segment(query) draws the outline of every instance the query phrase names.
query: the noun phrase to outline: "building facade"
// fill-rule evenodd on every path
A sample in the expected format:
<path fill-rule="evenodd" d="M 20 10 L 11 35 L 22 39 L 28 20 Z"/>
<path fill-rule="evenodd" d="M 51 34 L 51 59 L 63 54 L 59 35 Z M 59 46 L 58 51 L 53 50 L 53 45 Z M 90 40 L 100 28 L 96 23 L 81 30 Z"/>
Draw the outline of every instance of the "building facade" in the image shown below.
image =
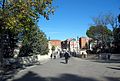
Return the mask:
<path fill-rule="evenodd" d="M 60 51 L 61 49 L 61 40 L 50 40 L 49 43 L 49 50 L 51 51 L 52 46 L 56 47 L 55 48 L 55 51 Z"/>
<path fill-rule="evenodd" d="M 89 41 L 92 40 L 90 38 L 86 37 L 80 37 L 79 40 L 80 49 L 89 49 L 90 47 Z"/>
<path fill-rule="evenodd" d="M 81 37 L 77 39 L 77 40 L 73 38 L 67 39 L 66 40 L 61 42 L 61 49 L 64 50 L 64 49 L 69 51 L 72 52 L 80 52 L 80 50 L 85 49 L 89 49 L 93 46 L 90 46 L 90 42 L 91 38 L 85 37 Z"/>
<path fill-rule="evenodd" d="M 71 52 L 78 52 L 79 50 L 79 41 L 73 38 L 70 38 L 66 40 L 61 42 L 61 46 L 62 50 L 67 50 Z"/>

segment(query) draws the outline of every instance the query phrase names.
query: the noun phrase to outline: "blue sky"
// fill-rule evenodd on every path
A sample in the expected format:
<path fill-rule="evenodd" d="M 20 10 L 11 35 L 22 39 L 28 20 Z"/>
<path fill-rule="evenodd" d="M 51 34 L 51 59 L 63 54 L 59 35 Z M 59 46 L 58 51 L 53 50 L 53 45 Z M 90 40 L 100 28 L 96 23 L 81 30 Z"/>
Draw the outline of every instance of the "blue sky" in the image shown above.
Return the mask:
<path fill-rule="evenodd" d="M 101 14 L 111 12 L 116 15 L 118 15 L 120 12 L 120 0 L 54 0 L 54 5 L 57 6 L 55 12 L 55 14 L 54 15 L 50 15 L 50 20 L 47 20 L 42 17 L 40 19 L 38 23 L 38 26 L 40 26 L 40 28 L 44 33 L 45 31 L 46 36 L 49 37 L 51 38 L 49 39 L 53 39 L 64 40 L 68 38 L 77 38 L 77 36 L 80 37 L 86 37 L 86 31 L 90 26 L 90 24 L 93 24 L 92 17 L 95 17 Z"/>

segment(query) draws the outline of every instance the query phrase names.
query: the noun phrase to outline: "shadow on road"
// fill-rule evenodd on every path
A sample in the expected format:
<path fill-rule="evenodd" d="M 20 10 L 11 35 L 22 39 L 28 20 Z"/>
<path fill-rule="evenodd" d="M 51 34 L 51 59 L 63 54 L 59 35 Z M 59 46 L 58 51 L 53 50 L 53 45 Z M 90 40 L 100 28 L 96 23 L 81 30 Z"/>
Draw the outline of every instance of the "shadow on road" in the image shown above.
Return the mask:
<path fill-rule="evenodd" d="M 59 63 L 66 64 L 65 62 L 61 62 Z"/>
<path fill-rule="evenodd" d="M 31 71 L 30 70 L 27 74 L 18 79 L 12 81 L 46 81 L 45 78 L 43 78 L 39 76 L 35 73 L 34 73 Z"/>
<path fill-rule="evenodd" d="M 106 67 L 108 68 L 116 70 L 120 70 L 120 68 L 116 67 Z"/>
<path fill-rule="evenodd" d="M 6 80 L 14 78 L 14 75 L 16 75 L 18 71 L 17 69 L 10 69 L 4 68 L 4 69 L 3 73 L 1 70 L 0 73 L 0 81 L 6 81 Z"/>
<path fill-rule="evenodd" d="M 109 81 L 120 81 L 120 78 L 116 78 L 110 77 L 104 77 Z"/>
<path fill-rule="evenodd" d="M 92 78 L 88 78 L 75 75 L 71 74 L 63 74 L 58 77 L 45 77 L 37 76 L 39 75 L 31 71 L 30 70 L 27 74 L 18 79 L 12 81 L 98 81 L 100 80 L 96 80 Z M 108 80 L 106 81 L 120 81 L 118 80 L 120 79 L 116 78 L 107 77 Z"/>
<path fill-rule="evenodd" d="M 109 60 L 93 60 L 92 62 L 105 63 L 120 63 L 120 59 L 113 59 Z"/>

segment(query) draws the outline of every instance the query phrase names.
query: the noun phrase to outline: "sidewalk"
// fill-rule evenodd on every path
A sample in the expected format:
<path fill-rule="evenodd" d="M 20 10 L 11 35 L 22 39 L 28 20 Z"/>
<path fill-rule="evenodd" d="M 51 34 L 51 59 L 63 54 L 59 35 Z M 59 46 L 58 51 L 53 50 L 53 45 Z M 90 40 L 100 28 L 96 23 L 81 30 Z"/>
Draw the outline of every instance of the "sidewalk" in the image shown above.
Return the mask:
<path fill-rule="evenodd" d="M 17 69 L 12 72 L 12 71 L 7 73 L 7 74 L 4 75 L 4 80 L 3 81 L 12 81 L 13 80 L 15 75 L 21 72 L 27 71 L 31 69 L 32 68 L 36 67 L 37 65 L 41 65 L 46 63 L 51 59 L 49 58 L 45 58 L 40 60 L 38 60 L 40 61 L 32 65 L 27 65 L 29 66 L 24 65 L 20 68 Z M 0 77 L 0 81 L 2 81 L 1 79 Z"/>

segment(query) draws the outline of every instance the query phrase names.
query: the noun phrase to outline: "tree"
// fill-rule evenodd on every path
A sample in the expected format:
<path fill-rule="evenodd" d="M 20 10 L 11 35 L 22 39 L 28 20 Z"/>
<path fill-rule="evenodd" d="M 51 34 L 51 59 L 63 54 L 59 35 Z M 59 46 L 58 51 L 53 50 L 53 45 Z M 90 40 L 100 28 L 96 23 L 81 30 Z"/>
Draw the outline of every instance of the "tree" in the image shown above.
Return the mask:
<path fill-rule="evenodd" d="M 118 21 L 120 24 L 120 13 L 118 17 Z"/>
<path fill-rule="evenodd" d="M 97 26 L 92 26 L 88 29 L 86 33 L 88 37 L 92 38 L 93 40 L 97 40 L 97 43 L 101 43 L 103 45 L 101 46 L 109 44 L 111 41 L 112 31 L 105 26 L 99 25 Z"/>
<path fill-rule="evenodd" d="M 103 26 L 103 27 L 112 27 L 112 31 L 110 31 L 111 32 L 110 35 L 107 37 L 107 40 L 105 39 L 106 38 L 106 36 L 104 37 L 104 32 L 103 35 L 101 34 L 101 37 L 99 36 L 100 38 L 99 39 L 102 41 L 102 44 L 106 43 L 105 46 L 107 44 L 105 41 L 109 40 L 109 42 L 111 42 L 111 45 L 112 45 L 112 42 L 115 43 L 116 37 L 117 36 L 115 32 L 116 32 L 116 29 L 118 29 L 118 26 L 119 24 L 118 24 L 118 21 L 119 19 L 117 19 L 117 16 L 114 15 L 114 14 L 109 12 L 104 14 L 101 14 L 99 16 L 93 18 L 94 24 L 93 26 Z M 105 31 L 102 31 L 105 32 Z M 118 45 L 116 44 L 116 45 Z M 88 33 L 89 33 L 89 32 Z M 101 39 L 100 39 L 101 38 Z"/>
<path fill-rule="evenodd" d="M 112 42 L 114 50 L 112 51 L 115 53 L 120 53 L 120 49 L 119 51 L 120 47 L 120 28 L 119 27 L 115 27 L 117 28 L 114 28 L 113 33 L 113 42 Z"/>
<path fill-rule="evenodd" d="M 7 55 L 12 54 L 13 51 L 15 47 L 15 44 L 18 42 L 14 42 L 16 41 L 11 39 L 18 39 L 18 41 L 24 39 L 25 35 L 26 37 L 28 33 L 26 32 L 30 31 L 30 30 L 36 23 L 41 16 L 44 16 L 48 21 L 49 19 L 49 17 L 48 16 L 53 13 L 54 13 L 54 7 L 52 5 L 53 0 L 0 0 L 0 48 L 1 46 L 0 51 L 0 65 L 3 65 L 3 60 L 4 54 L 9 54 Z M 12 43 L 14 43 L 14 46 L 12 46 Z M 6 45 L 8 46 L 6 49 Z M 8 42 L 13 42 L 11 43 Z M 7 50 L 9 49 L 10 51 Z M 9 55 L 11 56 L 13 55 Z"/>
<path fill-rule="evenodd" d="M 111 36 L 112 32 L 112 31 L 105 26 L 100 25 L 98 26 L 92 26 L 88 29 L 86 33 L 88 37 L 92 38 L 96 40 L 105 40 L 106 38 L 110 38 L 107 36 Z"/>
<path fill-rule="evenodd" d="M 113 52 L 116 53 L 120 53 L 120 49 L 119 51 L 120 47 L 120 25 L 118 26 L 113 29 L 113 39 L 114 37 L 113 44 L 114 49 Z M 120 24 L 120 14 L 118 17 L 118 23 Z"/>
<path fill-rule="evenodd" d="M 7 33 L 3 31 L 9 30 L 12 33 L 14 33 L 14 37 L 17 38 L 19 39 L 17 40 L 23 39 L 27 31 L 31 29 L 31 27 L 35 25 L 37 21 L 40 16 L 44 16 L 48 21 L 49 17 L 48 16 L 52 13 L 54 13 L 54 9 L 52 5 L 52 0 L 0 0 L 0 24 L 1 22 L 0 26 L 1 32 L 0 31 L 0 37 L 2 37 L 1 35 L 5 35 L 3 34 Z M 2 50 L 4 50 L 2 47 L 1 50 L 0 58 L 2 58 Z M 1 41 L 7 40 L 5 39 L 1 39 Z M 1 47 L 3 46 L 4 47 L 2 44 L 2 42 L 0 42 L 2 46 Z"/>
<path fill-rule="evenodd" d="M 109 12 L 109 13 L 102 14 L 98 16 L 93 18 L 93 21 L 95 25 L 101 25 L 105 26 L 110 25 L 113 29 L 117 27 L 118 25 L 117 18 L 118 17 L 113 14 Z"/>
<path fill-rule="evenodd" d="M 37 26 L 33 27 L 32 26 L 31 30 L 26 32 L 27 35 L 23 37 L 25 38 L 22 39 L 23 43 L 23 46 L 20 53 L 20 56 L 24 56 L 35 55 L 39 54 L 43 55 L 48 53 L 48 41 L 45 34 L 41 31 L 40 30 Z"/>
<path fill-rule="evenodd" d="M 51 52 L 55 51 L 55 46 L 52 46 L 51 50 L 53 51 Z"/>
<path fill-rule="evenodd" d="M 39 30 L 39 34 L 38 32 L 39 38 L 39 45 L 40 43 L 39 47 L 38 51 L 39 51 L 41 55 L 49 54 L 47 53 L 49 52 L 48 45 L 48 41 L 46 36 L 45 33 Z"/>

